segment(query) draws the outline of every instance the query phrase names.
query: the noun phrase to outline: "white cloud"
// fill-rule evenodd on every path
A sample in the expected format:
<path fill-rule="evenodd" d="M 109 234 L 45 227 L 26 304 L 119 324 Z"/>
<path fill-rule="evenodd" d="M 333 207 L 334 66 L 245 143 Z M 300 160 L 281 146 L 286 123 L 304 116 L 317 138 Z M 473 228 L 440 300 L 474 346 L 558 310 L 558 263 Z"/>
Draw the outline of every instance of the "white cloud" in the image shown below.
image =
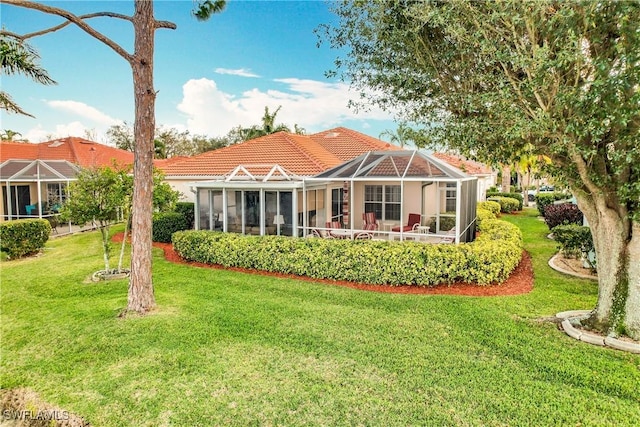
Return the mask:
<path fill-rule="evenodd" d="M 53 100 L 51 101 L 47 101 L 47 105 L 55 109 L 62 110 L 82 117 L 90 120 L 97 124 L 109 126 L 118 124 L 122 121 L 113 118 L 93 107 L 81 102 L 70 100 Z"/>
<path fill-rule="evenodd" d="M 362 123 L 379 120 L 384 121 L 392 119 L 392 115 L 374 107 L 367 111 L 358 114 L 348 107 L 349 99 L 355 99 L 357 95 L 349 91 L 349 85 L 342 83 L 331 83 L 291 78 L 274 80 L 283 86 L 282 90 L 271 90 L 263 91 L 257 88 L 245 91 L 238 98 L 219 89 L 214 80 L 204 79 L 190 80 L 183 85 L 183 98 L 177 109 L 187 115 L 187 128 L 193 133 L 213 135 L 224 135 L 233 127 L 237 125 L 247 126 L 259 123 L 266 105 L 272 111 L 281 106 L 277 119 L 277 123 L 283 123 L 291 127 L 295 124 L 306 128 L 309 133 L 340 125 L 347 121 L 358 121 Z"/>
<path fill-rule="evenodd" d="M 81 137 L 85 137 L 86 132 L 88 129 L 85 125 L 78 121 L 74 121 L 67 124 L 60 124 L 56 125 L 55 130 L 44 130 L 40 124 L 25 133 L 24 138 L 31 142 L 42 142 L 54 139 L 72 136 Z"/>
<path fill-rule="evenodd" d="M 222 74 L 239 76 L 243 77 L 256 78 L 260 77 L 260 76 L 256 74 L 245 68 L 237 69 L 216 68 L 214 73 Z"/>

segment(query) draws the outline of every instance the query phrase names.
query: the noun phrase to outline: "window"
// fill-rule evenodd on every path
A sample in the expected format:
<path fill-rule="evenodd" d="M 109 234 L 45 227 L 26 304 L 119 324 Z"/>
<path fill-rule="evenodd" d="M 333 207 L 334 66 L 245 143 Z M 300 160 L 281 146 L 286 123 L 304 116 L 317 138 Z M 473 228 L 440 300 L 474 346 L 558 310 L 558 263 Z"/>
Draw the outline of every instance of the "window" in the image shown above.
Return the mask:
<path fill-rule="evenodd" d="M 401 187 L 398 185 L 365 185 L 364 212 L 375 212 L 377 220 L 400 220 L 401 200 Z"/>
<path fill-rule="evenodd" d="M 446 197 L 445 208 L 446 212 L 456 212 L 456 201 L 457 187 L 456 183 L 446 183 Z"/>
<path fill-rule="evenodd" d="M 331 206 L 332 209 L 331 214 L 331 220 L 335 220 L 342 221 L 343 213 L 343 204 L 344 190 L 341 188 L 332 189 Z"/>

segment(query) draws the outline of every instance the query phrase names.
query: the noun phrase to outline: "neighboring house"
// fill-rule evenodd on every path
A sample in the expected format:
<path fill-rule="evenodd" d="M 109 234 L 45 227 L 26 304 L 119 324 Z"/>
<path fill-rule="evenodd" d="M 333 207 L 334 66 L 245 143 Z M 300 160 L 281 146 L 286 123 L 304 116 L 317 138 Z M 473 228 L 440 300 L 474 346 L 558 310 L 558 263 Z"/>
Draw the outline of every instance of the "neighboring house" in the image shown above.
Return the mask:
<path fill-rule="evenodd" d="M 2 187 L 0 220 L 6 220 L 33 217 L 45 217 L 54 213 L 67 197 L 67 186 L 75 177 L 80 168 L 110 166 L 116 164 L 123 166 L 133 164 L 133 153 L 76 137 L 69 137 L 36 144 L 30 143 L 0 142 L 0 183 Z"/>
<path fill-rule="evenodd" d="M 393 229 L 399 227 L 398 237 L 402 240 L 408 237 L 417 238 L 416 229 L 427 235 L 443 235 L 453 227 L 457 229 L 455 241 L 472 241 L 475 234 L 476 179 L 433 157 L 414 151 L 408 151 L 352 130 L 341 127 L 310 135 L 298 135 L 280 132 L 165 165 L 158 164 L 166 174 L 166 180 L 185 195 L 189 194 L 196 205 L 196 228 L 260 235 L 306 236 L 332 222 L 351 236 L 363 228 L 363 213 L 373 213 L 378 223 L 377 234 L 391 236 Z M 411 213 L 412 218 L 418 217 L 420 229 L 414 227 L 404 228 Z"/>
<path fill-rule="evenodd" d="M 484 201 L 486 198 L 486 193 L 489 188 L 495 186 L 497 182 L 497 171 L 482 163 L 467 159 L 461 156 L 448 153 L 437 152 L 432 155 L 469 175 L 477 178 L 477 201 Z"/>

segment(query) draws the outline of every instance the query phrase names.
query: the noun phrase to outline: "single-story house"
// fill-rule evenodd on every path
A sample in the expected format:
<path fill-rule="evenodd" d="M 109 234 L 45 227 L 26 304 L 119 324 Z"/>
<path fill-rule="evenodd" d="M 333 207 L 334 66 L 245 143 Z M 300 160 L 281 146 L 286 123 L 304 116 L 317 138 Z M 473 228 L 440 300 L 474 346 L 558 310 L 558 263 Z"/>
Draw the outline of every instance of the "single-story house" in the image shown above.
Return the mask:
<path fill-rule="evenodd" d="M 486 198 L 486 192 L 491 187 L 496 186 L 497 182 L 497 171 L 482 163 L 468 159 L 462 156 L 450 153 L 437 152 L 432 154 L 437 158 L 462 171 L 469 175 L 477 178 L 477 201 L 484 201 Z"/>
<path fill-rule="evenodd" d="M 7 220 L 25 218 L 40 218 L 52 215 L 68 196 L 67 187 L 81 168 L 111 166 L 114 162 L 119 165 L 128 165 L 133 163 L 133 153 L 76 137 L 68 137 L 40 143 L 21 143 L 4 141 L 0 142 L 0 182 L 2 186 L 0 210 L 0 220 Z"/>
<path fill-rule="evenodd" d="M 347 128 L 336 128 L 311 135 L 297 135 L 281 132 L 220 149 L 168 165 L 162 169 L 172 186 L 186 194 L 191 193 L 196 206 L 196 228 L 259 235 L 303 236 L 326 233 L 332 236 L 359 237 L 366 228 L 368 237 L 425 240 L 448 236 L 457 242 L 474 240 L 477 179 L 432 156 L 416 151 L 407 151 Z M 363 218 L 376 217 L 374 227 L 363 223 Z"/>

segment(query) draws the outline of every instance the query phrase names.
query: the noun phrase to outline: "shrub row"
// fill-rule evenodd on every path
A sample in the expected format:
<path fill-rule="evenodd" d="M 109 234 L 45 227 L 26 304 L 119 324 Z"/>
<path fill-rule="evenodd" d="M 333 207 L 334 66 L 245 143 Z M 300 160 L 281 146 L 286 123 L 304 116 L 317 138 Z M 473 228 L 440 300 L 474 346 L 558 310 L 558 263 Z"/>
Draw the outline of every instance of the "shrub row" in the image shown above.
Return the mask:
<path fill-rule="evenodd" d="M 496 217 L 500 214 L 501 210 L 501 206 L 499 202 L 493 201 L 483 201 L 477 203 L 477 208 L 484 209 L 489 211 L 493 213 Z"/>
<path fill-rule="evenodd" d="M 520 203 L 517 199 L 501 196 L 491 196 L 487 201 L 493 202 L 497 202 L 500 206 L 500 211 L 503 213 L 510 213 L 516 211 L 521 210 Z"/>
<path fill-rule="evenodd" d="M 487 191 L 486 196 L 487 199 L 497 196 L 500 197 L 506 197 L 510 198 L 515 199 L 519 202 L 518 209 L 516 210 L 522 210 L 523 206 L 523 195 L 520 193 L 509 193 L 495 192 Z"/>
<path fill-rule="evenodd" d="M 569 203 L 565 203 L 561 204 L 553 204 L 546 207 L 544 213 L 544 218 L 550 230 L 552 230 L 559 225 L 575 224 L 579 225 L 583 225 L 583 215 L 576 204 Z"/>
<path fill-rule="evenodd" d="M 536 206 L 540 214 L 540 215 L 544 216 L 546 207 L 553 204 L 554 202 L 570 198 L 567 194 L 558 192 L 554 192 L 552 193 L 538 193 L 535 197 Z"/>
<path fill-rule="evenodd" d="M 496 219 L 496 214 L 493 213 L 493 212 L 483 208 L 479 207 L 477 207 L 476 212 L 476 223 L 477 227 L 482 227 L 482 223 L 487 220 Z"/>
<path fill-rule="evenodd" d="M 35 253 L 42 249 L 47 241 L 51 232 L 51 224 L 45 219 L 29 219 L 21 220 L 7 221 L 0 223 L 0 249 L 5 252 L 11 258 L 17 258 Z"/>
<path fill-rule="evenodd" d="M 522 252 L 522 235 L 516 226 L 499 220 L 488 219 L 482 222 L 481 233 L 476 242 L 458 245 L 448 244 L 427 244 L 415 242 L 369 241 L 308 238 L 304 239 L 275 236 L 251 236 L 210 231 L 183 231 L 173 234 L 173 246 L 180 256 L 187 260 L 232 267 L 236 267 L 312 277 L 318 279 L 342 280 L 374 284 L 430 286 L 460 282 L 487 284 L 503 282 L 520 261 Z"/>

